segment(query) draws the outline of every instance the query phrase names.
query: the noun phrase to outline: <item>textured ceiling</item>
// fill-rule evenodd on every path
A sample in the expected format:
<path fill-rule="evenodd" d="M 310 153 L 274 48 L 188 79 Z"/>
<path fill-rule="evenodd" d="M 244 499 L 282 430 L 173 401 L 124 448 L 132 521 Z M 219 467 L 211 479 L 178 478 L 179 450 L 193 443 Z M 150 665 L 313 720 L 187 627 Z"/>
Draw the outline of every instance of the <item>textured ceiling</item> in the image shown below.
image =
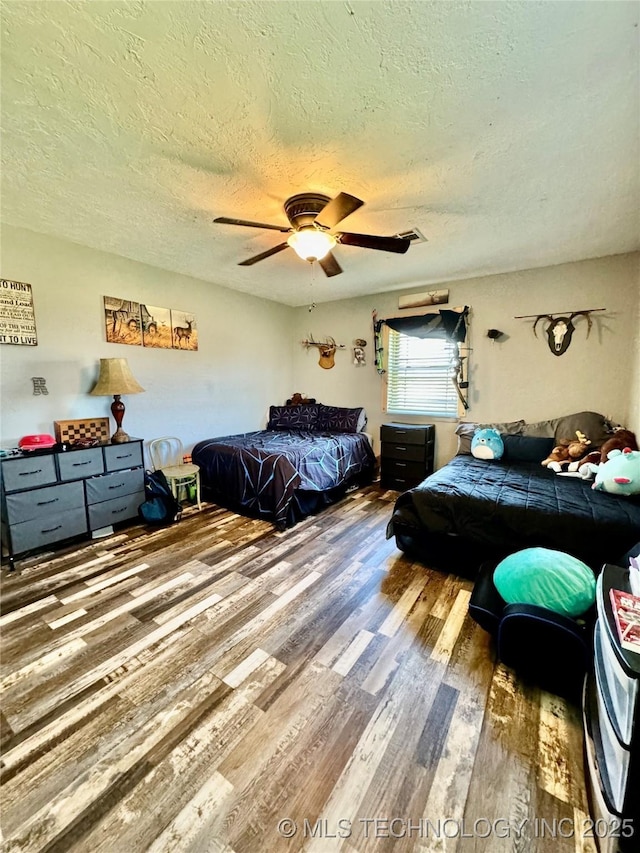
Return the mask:
<path fill-rule="evenodd" d="M 639 4 L 622 2 L 323 2 L 22 2 L 2 3 L 2 220 L 291 305 L 297 305 L 624 252 L 639 248 Z M 341 224 L 345 230 L 390 235 L 417 226 L 429 239 L 402 256 L 345 246 L 334 251 L 345 272 L 329 280 L 288 250 L 248 268 L 236 263 L 283 240 L 279 233 L 212 224 L 219 215 L 287 224 L 281 205 L 286 197 L 306 189 L 332 195 L 345 190 L 367 203 Z"/>

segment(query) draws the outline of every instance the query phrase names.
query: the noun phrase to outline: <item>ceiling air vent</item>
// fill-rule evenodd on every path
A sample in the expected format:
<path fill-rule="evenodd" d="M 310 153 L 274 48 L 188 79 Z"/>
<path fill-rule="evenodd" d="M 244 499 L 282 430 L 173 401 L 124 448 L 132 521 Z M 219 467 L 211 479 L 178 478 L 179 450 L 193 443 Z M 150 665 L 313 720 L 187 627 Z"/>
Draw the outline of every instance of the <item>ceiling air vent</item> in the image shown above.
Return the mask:
<path fill-rule="evenodd" d="M 413 229 L 403 232 L 399 233 L 395 236 L 409 240 L 411 242 L 427 242 L 427 239 L 421 232 L 418 228 L 411 228 Z"/>

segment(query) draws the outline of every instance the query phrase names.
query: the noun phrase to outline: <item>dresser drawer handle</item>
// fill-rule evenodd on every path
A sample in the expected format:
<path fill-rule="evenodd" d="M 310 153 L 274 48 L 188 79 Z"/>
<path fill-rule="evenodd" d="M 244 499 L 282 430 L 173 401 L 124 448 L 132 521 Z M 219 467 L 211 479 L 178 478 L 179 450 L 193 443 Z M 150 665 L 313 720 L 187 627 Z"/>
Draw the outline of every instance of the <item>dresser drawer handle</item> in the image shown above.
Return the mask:
<path fill-rule="evenodd" d="M 396 450 L 401 451 L 406 451 L 407 449 L 407 447 L 405 446 L 396 446 Z"/>
<path fill-rule="evenodd" d="M 72 463 L 72 467 L 78 467 L 91 464 L 91 460 L 87 460 L 85 461 Z"/>
<path fill-rule="evenodd" d="M 127 459 L 132 457 L 132 454 L 127 454 L 125 455 L 120 455 L 116 456 L 116 459 Z"/>
<path fill-rule="evenodd" d="M 396 462 L 396 467 L 406 467 L 407 463 Z"/>
<path fill-rule="evenodd" d="M 107 488 L 110 490 L 117 489 L 121 488 L 125 486 L 125 483 L 118 483 L 120 484 L 111 485 Z"/>
<path fill-rule="evenodd" d="M 398 435 L 403 435 L 407 434 L 407 431 L 405 430 L 395 430 L 395 434 Z"/>
<path fill-rule="evenodd" d="M 51 504 L 58 501 L 60 499 L 57 497 L 52 499 L 44 501 L 37 502 L 37 506 L 41 506 Z"/>
<path fill-rule="evenodd" d="M 126 511 L 126 507 L 121 508 L 112 510 L 112 514 L 119 514 Z"/>
<path fill-rule="evenodd" d="M 28 476 L 40 473 L 42 472 L 42 469 L 38 469 L 31 471 L 19 472 L 19 476 Z"/>
<path fill-rule="evenodd" d="M 41 530 L 41 533 L 46 533 L 53 532 L 61 528 L 63 526 L 60 524 L 52 528 L 46 529 Z"/>

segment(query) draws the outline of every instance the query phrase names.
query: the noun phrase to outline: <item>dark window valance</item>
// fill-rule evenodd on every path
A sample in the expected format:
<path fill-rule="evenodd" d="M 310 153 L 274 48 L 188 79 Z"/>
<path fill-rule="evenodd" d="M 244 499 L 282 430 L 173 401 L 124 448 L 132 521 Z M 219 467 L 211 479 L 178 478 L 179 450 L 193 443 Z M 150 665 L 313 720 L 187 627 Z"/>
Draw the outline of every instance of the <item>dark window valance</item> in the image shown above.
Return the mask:
<path fill-rule="evenodd" d="M 373 313 L 373 323 L 375 347 L 375 366 L 380 376 L 386 372 L 384 364 L 384 354 L 382 342 L 382 328 L 385 324 L 390 328 L 400 333 L 408 336 L 426 339 L 430 338 L 445 339 L 457 344 L 465 343 L 468 322 L 469 306 L 464 306 L 463 310 L 457 311 L 444 309 L 424 315 L 383 319 L 378 319 L 375 309 Z"/>
<path fill-rule="evenodd" d="M 464 342 L 466 335 L 466 321 L 469 308 L 465 306 L 464 311 L 440 310 L 436 313 L 430 313 L 418 316 L 390 318 L 376 321 L 376 332 L 379 332 L 383 324 L 399 333 L 419 338 L 445 338 L 458 343 Z"/>

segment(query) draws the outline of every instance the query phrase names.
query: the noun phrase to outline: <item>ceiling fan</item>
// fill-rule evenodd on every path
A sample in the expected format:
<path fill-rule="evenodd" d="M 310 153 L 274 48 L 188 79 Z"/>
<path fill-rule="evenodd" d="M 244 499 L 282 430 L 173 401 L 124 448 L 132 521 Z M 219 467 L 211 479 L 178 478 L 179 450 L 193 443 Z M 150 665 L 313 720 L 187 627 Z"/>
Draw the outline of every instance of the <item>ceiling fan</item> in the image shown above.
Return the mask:
<path fill-rule="evenodd" d="M 219 216 L 212 221 L 219 223 L 274 230 L 290 234 L 286 241 L 239 263 L 243 266 L 250 266 L 291 246 L 302 259 L 312 262 L 317 260 L 327 276 L 333 276 L 343 272 L 331 250 L 337 244 L 354 246 L 403 254 L 408 250 L 411 240 L 396 236 L 387 237 L 338 231 L 332 231 L 336 225 L 364 204 L 362 200 L 341 191 L 333 200 L 327 195 L 312 193 L 301 193 L 288 198 L 284 204 L 284 211 L 290 223 L 288 227 Z"/>

